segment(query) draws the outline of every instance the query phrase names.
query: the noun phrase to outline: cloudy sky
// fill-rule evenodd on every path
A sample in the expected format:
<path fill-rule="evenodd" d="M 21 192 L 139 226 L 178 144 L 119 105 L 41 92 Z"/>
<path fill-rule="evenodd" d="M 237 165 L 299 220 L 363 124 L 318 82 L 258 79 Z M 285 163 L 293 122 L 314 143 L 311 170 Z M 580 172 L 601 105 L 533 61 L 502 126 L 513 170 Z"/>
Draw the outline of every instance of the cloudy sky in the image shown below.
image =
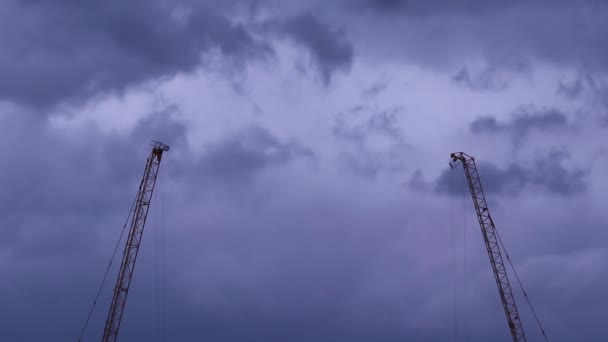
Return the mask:
<path fill-rule="evenodd" d="M 3 341 L 77 341 L 137 189 L 152 138 L 172 145 L 164 158 L 120 333 L 121 341 L 292 341 L 296 342 L 423 341 L 510 341 L 510 336 L 461 168 L 449 170 L 449 153 L 463 150 L 476 158 L 495 223 L 551 341 L 607 341 L 604 319 L 608 313 L 608 216 L 607 211 L 608 175 L 608 5 L 605 1 L 393 0 L 198 0 L 59 0 L 7 0 L 0 2 L 0 128 L 4 148 L 0 198 L 0 326 Z M 120 260 L 114 263 L 83 339 L 100 340 Z M 520 290 L 515 290 L 529 342 L 543 340 Z"/>

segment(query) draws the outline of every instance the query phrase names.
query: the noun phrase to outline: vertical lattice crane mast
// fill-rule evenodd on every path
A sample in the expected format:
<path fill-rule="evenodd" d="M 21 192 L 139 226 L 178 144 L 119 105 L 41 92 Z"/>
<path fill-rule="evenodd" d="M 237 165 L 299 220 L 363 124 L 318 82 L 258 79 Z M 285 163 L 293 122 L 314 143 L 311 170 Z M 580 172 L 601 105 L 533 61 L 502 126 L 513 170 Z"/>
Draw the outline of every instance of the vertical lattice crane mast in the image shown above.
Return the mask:
<path fill-rule="evenodd" d="M 147 160 L 143 177 L 140 184 L 133 211 L 133 215 L 120 269 L 119 275 L 115 287 L 111 307 L 106 322 L 102 342 L 116 341 L 131 282 L 147 216 L 163 153 L 169 150 L 169 146 L 163 144 L 159 142 L 154 142 L 152 151 Z"/>
<path fill-rule="evenodd" d="M 452 163 L 450 162 L 451 169 L 455 167 L 458 160 L 462 163 L 477 215 L 495 278 L 512 337 L 514 342 L 521 342 L 526 340 L 522 325 L 507 273 L 499 244 L 499 238 L 497 234 L 496 228 L 489 211 L 475 162 L 474 158 L 462 152 L 451 154 Z"/>

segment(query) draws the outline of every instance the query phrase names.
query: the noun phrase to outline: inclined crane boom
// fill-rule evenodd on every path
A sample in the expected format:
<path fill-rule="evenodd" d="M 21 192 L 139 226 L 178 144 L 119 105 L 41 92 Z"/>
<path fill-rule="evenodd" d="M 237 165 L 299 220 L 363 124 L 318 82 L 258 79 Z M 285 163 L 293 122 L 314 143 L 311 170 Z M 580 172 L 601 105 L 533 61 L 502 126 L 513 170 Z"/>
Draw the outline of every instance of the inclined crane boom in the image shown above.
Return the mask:
<path fill-rule="evenodd" d="M 169 150 L 169 146 L 159 142 L 154 142 L 152 151 L 147 159 L 145 170 L 140 184 L 133 211 L 132 219 L 128 236 L 126 243 L 118 278 L 115 287 L 112 302 L 105 326 L 102 342 L 116 341 L 130 286 L 147 216 L 155 185 L 163 153 Z"/>
<path fill-rule="evenodd" d="M 462 163 L 465 175 L 467 180 L 482 233 L 501 299 L 512 337 L 514 342 L 525 342 L 526 339 L 507 273 L 499 244 L 500 243 L 495 226 L 489 211 L 475 162 L 474 158 L 462 152 L 451 154 L 450 168 L 454 169 L 458 160 Z"/>

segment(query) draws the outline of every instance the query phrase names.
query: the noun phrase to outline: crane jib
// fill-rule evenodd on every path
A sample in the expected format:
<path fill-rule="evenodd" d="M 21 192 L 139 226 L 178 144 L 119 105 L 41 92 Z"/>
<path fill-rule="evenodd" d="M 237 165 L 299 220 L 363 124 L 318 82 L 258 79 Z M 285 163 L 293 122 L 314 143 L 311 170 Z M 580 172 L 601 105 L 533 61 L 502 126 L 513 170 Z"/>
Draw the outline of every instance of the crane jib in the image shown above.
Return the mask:
<path fill-rule="evenodd" d="M 454 169 L 459 161 L 462 164 L 472 198 L 486 247 L 487 252 L 492 268 L 497 285 L 509 328 L 514 342 L 525 342 L 526 338 L 508 277 L 507 272 L 500 247 L 500 243 L 496 228 L 489 211 L 480 179 L 475 162 L 474 158 L 462 152 L 451 154 L 450 168 Z"/>
<path fill-rule="evenodd" d="M 169 151 L 169 146 L 155 141 L 153 144 L 153 148 L 147 160 L 142 179 L 138 191 L 134 208 L 128 236 L 124 251 L 118 278 L 114 290 L 112 302 L 106 322 L 102 339 L 103 342 L 116 341 L 130 286 L 138 253 L 140 247 L 147 216 L 155 185 L 163 152 Z"/>

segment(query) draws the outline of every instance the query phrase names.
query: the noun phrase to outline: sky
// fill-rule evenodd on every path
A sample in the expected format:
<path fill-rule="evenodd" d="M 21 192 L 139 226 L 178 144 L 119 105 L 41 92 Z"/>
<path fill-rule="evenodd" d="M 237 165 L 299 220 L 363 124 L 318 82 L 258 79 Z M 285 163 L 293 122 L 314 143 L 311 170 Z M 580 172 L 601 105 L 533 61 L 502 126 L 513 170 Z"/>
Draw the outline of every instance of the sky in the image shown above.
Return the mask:
<path fill-rule="evenodd" d="M 463 151 L 475 157 L 492 215 L 509 255 L 550 341 L 607 341 L 603 320 L 608 312 L 608 239 L 606 201 L 608 190 L 608 44 L 608 3 L 597 0 L 558 1 L 440 0 L 247 0 L 106 0 L 7 0 L 0 2 L 0 131 L 4 147 L 0 199 L 0 329 L 4 341 L 77 341 L 128 215 L 153 139 L 171 145 L 162 163 L 119 335 L 120 341 L 291 341 L 295 342 L 422 341 L 511 341 L 509 332 L 461 166 L 451 171 L 449 153 Z M 123 239 L 82 340 L 100 340 L 117 274 Z M 528 341 L 544 340 L 520 289 L 510 275 Z"/>

